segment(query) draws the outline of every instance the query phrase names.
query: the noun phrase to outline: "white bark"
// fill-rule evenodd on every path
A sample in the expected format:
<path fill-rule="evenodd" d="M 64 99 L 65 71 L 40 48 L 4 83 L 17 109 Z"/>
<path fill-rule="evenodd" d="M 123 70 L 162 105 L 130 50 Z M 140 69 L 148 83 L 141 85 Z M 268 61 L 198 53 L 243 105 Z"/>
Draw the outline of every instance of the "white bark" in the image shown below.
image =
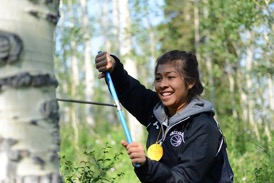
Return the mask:
<path fill-rule="evenodd" d="M 83 26 L 85 30 L 84 39 L 85 37 L 85 53 L 84 57 L 85 63 L 85 100 L 88 101 L 92 101 L 92 100 L 94 97 L 94 91 L 93 87 L 94 81 L 94 72 L 92 67 L 91 54 L 91 37 L 89 27 L 89 21 L 87 5 L 87 1 L 85 0 L 80 0 L 83 13 L 82 18 L 83 16 Z M 93 107 L 89 105 L 85 105 L 85 108 L 86 122 L 92 126 L 95 126 L 94 118 L 92 108 Z"/>
<path fill-rule="evenodd" d="M 232 69 L 227 73 L 228 77 L 229 85 L 229 90 L 231 98 L 231 105 L 233 118 L 236 119 L 238 118 L 236 107 L 235 96 L 234 97 L 235 91 L 235 82 L 233 76 L 234 75 L 230 72 L 233 72 Z"/>
<path fill-rule="evenodd" d="M 57 0 L 47 3 L 43 2 L 33 3 L 27 0 L 16 1 L 12 0 L 2 0 L 0 8 L 0 30 L 17 35 L 23 41 L 23 49 L 18 60 L 10 64 L 8 63 L 0 66 L 0 121 L 1 125 L 0 132 L 0 182 L 18 183 L 29 182 L 37 183 L 44 182 L 60 182 L 58 153 L 59 147 L 58 107 L 55 97 L 55 91 L 53 67 L 54 41 L 54 35 L 56 23 L 57 11 L 59 4 Z M 7 78 L 11 79 L 12 75 L 14 83 L 4 82 Z M 42 82 L 42 78 L 49 81 L 49 85 Z M 19 79 L 24 79 L 24 86 L 22 83 Z M 42 83 L 41 87 L 38 82 Z M 41 76 L 39 80 L 38 74 Z M 33 80 L 29 82 L 31 77 Z"/>
<path fill-rule="evenodd" d="M 206 66 L 208 74 L 209 87 L 210 89 L 209 88 L 210 96 L 210 100 L 212 103 L 214 107 L 216 103 L 216 102 L 214 82 L 213 75 L 213 65 L 212 60 L 210 55 L 209 55 L 205 58 L 206 62 Z"/>
<path fill-rule="evenodd" d="M 199 28 L 200 30 L 199 24 L 200 26 L 199 20 L 200 22 L 199 17 L 199 0 L 194 0 L 194 32 L 195 38 L 194 36 L 195 40 L 195 50 L 197 54 L 197 57 L 198 61 L 199 61 L 201 57 L 200 56 L 199 51 L 198 53 L 198 48 L 200 39 L 200 35 Z"/>
<path fill-rule="evenodd" d="M 125 61 L 125 68 L 131 76 L 137 79 L 138 78 L 137 71 L 137 67 L 135 62 L 126 55 L 129 54 L 132 49 L 131 33 L 129 32 L 131 28 L 130 27 L 131 23 L 129 9 L 128 4 L 128 0 L 120 0 L 119 2 L 118 0 L 119 6 L 120 14 L 120 37 L 119 35 L 120 41 L 120 52 L 121 58 L 125 58 L 124 63 Z M 131 134 L 134 141 L 140 141 L 143 134 L 143 128 L 141 124 L 137 121 L 135 117 L 133 117 L 128 111 L 127 113 L 128 121 L 130 129 Z"/>
<path fill-rule="evenodd" d="M 256 135 L 258 139 L 260 139 L 259 128 L 258 130 L 258 125 L 255 121 L 254 114 L 254 98 L 252 93 L 251 93 L 253 86 L 251 74 L 253 57 L 253 50 L 255 50 L 251 47 L 247 47 L 246 52 L 247 55 L 246 60 L 246 80 L 247 88 L 246 86 L 247 94 L 247 100 L 248 114 L 248 118 L 249 122 L 252 126 L 254 129 Z M 249 33 L 249 39 L 253 39 L 252 33 Z"/>
<path fill-rule="evenodd" d="M 71 86 L 70 91 L 71 89 L 71 94 L 72 98 L 77 98 L 77 94 L 79 83 L 79 74 L 78 63 L 78 59 L 76 55 L 76 50 L 77 45 L 75 40 L 72 39 L 70 44 L 72 52 L 71 55 L 71 74 L 72 72 L 71 79 Z M 70 109 L 71 118 L 72 126 L 74 130 L 74 142 L 76 146 L 76 149 L 78 146 L 79 132 L 78 125 L 78 121 L 77 114 L 78 110 L 77 109 L 77 105 L 72 105 Z M 70 11 L 71 25 L 73 28 L 75 24 L 75 21 L 73 5 L 72 0 L 69 0 L 68 3 L 71 9 Z"/>
<path fill-rule="evenodd" d="M 114 42 L 117 44 L 115 45 L 120 45 L 119 38 L 120 31 L 119 28 L 119 9 L 118 0 L 113 0 L 113 8 L 112 12 L 114 13 L 112 13 L 113 17 L 112 15 L 113 26 L 113 30 Z M 114 53 L 119 52 L 118 46 L 117 46 L 114 51 L 116 52 Z"/>
<path fill-rule="evenodd" d="M 148 35 L 150 39 L 150 44 L 149 46 L 153 62 L 154 60 L 155 62 L 157 58 L 156 49 L 156 40 L 155 31 L 154 31 L 152 23 L 154 21 L 150 18 L 149 13 L 150 13 L 148 9 L 146 9 L 145 12 L 146 16 L 145 19 L 147 22 L 148 28 L 147 26 Z M 149 6 L 149 2 L 146 2 L 146 6 Z"/>
<path fill-rule="evenodd" d="M 270 109 L 273 113 L 274 111 L 274 89 L 273 91 L 274 87 L 273 82 L 273 78 L 270 73 L 267 73 L 268 88 L 269 94 Z"/>
<path fill-rule="evenodd" d="M 109 8 L 109 4 L 108 0 L 104 0 L 103 2 L 102 0 L 102 18 L 103 16 L 102 21 L 103 19 L 102 24 L 103 29 L 102 27 L 102 29 L 103 35 L 105 39 L 104 44 L 104 49 L 108 50 L 109 52 L 111 49 L 111 44 L 110 37 L 111 37 L 110 33 L 109 29 L 110 31 L 110 25 Z"/>

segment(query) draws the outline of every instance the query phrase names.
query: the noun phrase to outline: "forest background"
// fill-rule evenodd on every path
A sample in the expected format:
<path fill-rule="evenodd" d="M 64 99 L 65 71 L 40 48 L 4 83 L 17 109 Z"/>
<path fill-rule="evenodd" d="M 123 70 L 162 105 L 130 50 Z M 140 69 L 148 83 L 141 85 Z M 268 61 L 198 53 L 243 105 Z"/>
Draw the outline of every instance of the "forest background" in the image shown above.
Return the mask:
<path fill-rule="evenodd" d="M 230 0 L 226 1 L 200 0 L 183 1 L 179 0 L 164 0 L 158 1 L 148 0 L 104 0 L 100 1 L 88 0 L 62 0 L 60 8 L 60 19 L 57 26 L 56 35 L 55 73 L 59 83 L 57 90 L 57 98 L 82 100 L 109 103 L 113 103 L 112 99 L 104 80 L 97 80 L 98 73 L 94 65 L 94 58 L 99 50 L 109 51 L 119 56 L 130 74 L 141 81 L 147 87 L 153 89 L 153 75 L 154 63 L 157 57 L 170 50 L 176 49 L 196 52 L 198 59 L 202 81 L 205 87 L 203 97 L 211 101 L 215 107 L 217 113 L 216 117 L 226 138 L 228 146 L 227 150 L 235 176 L 235 182 L 251 182 L 274 183 L 274 155 L 273 151 L 274 125 L 274 88 L 273 84 L 274 66 L 273 48 L 274 34 L 274 2 L 267 0 Z M 97 175 L 106 181 L 116 178 L 114 182 L 138 182 L 127 154 L 120 144 L 121 139 L 125 139 L 115 108 L 110 107 L 59 102 L 61 133 L 61 173 L 65 180 L 74 179 L 81 174 L 81 167 L 88 168 L 92 172 L 93 176 Z M 145 144 L 146 133 L 145 128 L 140 126 L 137 121 L 124 110 L 133 140 L 140 141 Z"/>

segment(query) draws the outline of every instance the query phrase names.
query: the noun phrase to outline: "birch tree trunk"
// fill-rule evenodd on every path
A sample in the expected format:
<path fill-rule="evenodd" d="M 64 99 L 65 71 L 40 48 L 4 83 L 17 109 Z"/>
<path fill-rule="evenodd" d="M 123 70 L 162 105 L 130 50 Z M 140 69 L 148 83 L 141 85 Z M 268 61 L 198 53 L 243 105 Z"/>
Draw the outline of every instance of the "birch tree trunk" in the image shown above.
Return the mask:
<path fill-rule="evenodd" d="M 231 100 L 231 106 L 233 118 L 236 119 L 238 118 L 237 110 L 236 110 L 237 108 L 236 107 L 237 103 L 236 105 L 235 94 L 235 78 L 233 76 L 237 75 L 233 73 L 235 73 L 231 67 L 227 64 L 227 68 L 228 67 L 230 68 L 227 73 L 227 75 L 229 83 L 229 89 Z M 228 61 L 227 62 L 228 64 Z"/>
<path fill-rule="evenodd" d="M 254 116 L 254 97 L 251 91 L 252 91 L 253 86 L 251 74 L 252 68 L 253 54 L 253 50 L 254 50 L 252 46 L 248 47 L 247 46 L 246 52 L 247 56 L 246 57 L 246 68 L 245 66 L 246 72 L 246 78 L 245 76 L 246 82 L 247 100 L 246 99 L 247 104 L 248 114 L 248 120 L 251 125 L 253 128 L 257 138 L 260 139 L 259 128 L 258 130 L 258 125 L 255 121 Z M 249 36 L 248 36 L 250 40 L 253 40 L 253 34 L 252 32 L 248 32 Z"/>
<path fill-rule="evenodd" d="M 266 75 L 267 81 L 268 90 L 269 102 L 269 111 L 270 119 L 274 119 L 274 84 L 273 86 L 274 76 L 269 71 Z M 267 50 L 273 50 L 271 49 L 273 42 L 273 34 L 269 34 L 265 32 L 264 33 L 264 39 L 268 46 L 267 45 Z M 272 142 L 271 131 L 274 127 L 274 123 L 268 122 L 270 123 L 265 124 L 265 132 L 268 138 L 269 142 Z M 271 65 L 271 60 L 273 63 L 273 58 L 271 52 L 269 55 L 268 53 L 270 52 L 266 52 L 265 57 L 269 59 L 265 59 L 266 65 L 274 67 L 272 63 Z M 268 22 L 269 28 L 269 32 L 273 32 L 274 30 L 273 20 L 272 16 L 269 16 Z M 265 1 L 268 8 L 269 3 L 268 5 L 269 2 Z M 273 15 L 273 13 L 270 12 L 272 11 L 268 11 L 270 15 L 272 14 Z M 272 52 L 273 54 L 273 51 Z"/>
<path fill-rule="evenodd" d="M 87 5 L 87 1 L 85 0 L 80 0 L 83 13 L 83 24 L 85 31 L 84 30 L 85 46 L 85 53 L 84 57 L 85 63 L 85 100 L 88 101 L 92 101 L 92 98 L 94 98 L 94 92 L 93 88 L 94 78 L 94 72 L 92 68 L 91 53 L 91 36 L 89 30 L 89 21 Z M 89 125 L 94 126 L 95 126 L 94 118 L 92 108 L 90 105 L 85 105 L 85 111 L 86 121 Z"/>
<path fill-rule="evenodd" d="M 75 40 L 73 38 L 71 41 L 70 47 L 71 45 L 71 71 L 72 75 L 71 82 L 71 88 L 70 86 L 71 94 L 72 98 L 77 98 L 77 92 L 79 85 L 79 74 L 78 63 L 78 59 L 76 55 L 76 50 L 77 44 Z M 74 142 L 77 149 L 78 147 L 79 132 L 78 125 L 77 111 L 78 111 L 77 105 L 72 105 L 70 109 L 71 118 L 72 126 L 74 130 Z M 74 15 L 73 3 L 72 0 L 69 0 L 68 3 L 70 8 L 70 15 L 72 27 L 74 27 L 75 26 L 76 18 Z"/>
<path fill-rule="evenodd" d="M 35 1 L 23 0 L 19 1 L 9 0 L 2 0 L 0 8 L 0 113 L 0 121 L 1 125 L 0 132 L 0 183 L 40 183 L 44 182 L 53 183 L 62 182 L 59 172 L 59 159 L 58 154 L 60 142 L 59 129 L 59 120 L 58 105 L 55 98 L 55 90 L 57 83 L 53 73 L 54 35 L 55 29 L 59 14 L 58 15 L 59 0 L 47 1 Z"/>
<path fill-rule="evenodd" d="M 119 45 L 120 45 L 119 38 L 120 31 L 119 26 L 119 9 L 118 0 L 113 0 L 112 7 L 113 5 L 112 17 L 113 27 L 113 31 L 114 43 L 117 43 L 114 45 Z M 114 53 L 118 53 L 119 51 L 119 50 L 118 46 L 116 46 L 114 49 Z M 119 54 L 120 56 L 120 53 Z"/>
<path fill-rule="evenodd" d="M 114 32 L 113 31 L 113 36 L 110 32 L 111 28 L 111 23 L 109 22 L 113 21 L 114 27 L 115 25 L 114 21 L 115 21 L 118 14 L 111 16 L 109 14 L 110 8 L 110 4 L 109 0 L 104 0 L 100 2 L 100 6 L 102 10 L 99 16 L 100 18 L 101 32 L 103 36 L 104 41 L 103 50 L 110 52 L 111 52 L 113 46 L 115 49 L 114 54 L 118 54 L 119 55 L 116 51 L 118 50 L 118 42 L 115 41 L 113 42 L 117 44 L 112 44 L 112 39 L 114 40 L 118 39 L 118 34 L 114 34 Z M 109 114 L 105 116 L 106 120 L 110 122 L 110 124 L 112 124 L 116 121 L 118 124 L 117 119 L 117 111 L 112 109 L 112 108 L 107 107 L 103 109 L 105 113 Z M 105 96 L 104 98 L 106 103 L 110 103 L 114 102 L 109 92 L 108 87 L 103 87 L 103 90 L 102 95 L 106 95 Z M 117 5 L 115 8 L 115 2 L 113 2 L 113 10 L 112 14 L 116 13 L 117 11 Z"/>
<path fill-rule="evenodd" d="M 131 22 L 128 4 L 128 0 L 121 0 L 119 1 L 120 19 L 120 50 L 120 54 L 122 58 L 125 58 L 125 68 L 132 77 L 137 78 L 138 78 L 137 73 L 137 68 L 136 64 L 133 60 L 128 57 L 132 49 L 131 33 L 130 32 L 131 26 Z M 136 119 L 134 116 L 133 116 L 128 112 L 127 111 L 127 116 L 131 134 L 134 141 L 140 141 L 143 134 L 143 129 L 141 125 Z"/>
<path fill-rule="evenodd" d="M 195 46 L 195 50 L 197 55 L 198 62 L 200 60 L 200 56 L 198 50 L 200 38 L 199 25 L 200 27 L 199 23 L 200 19 L 199 21 L 199 0 L 194 0 L 194 33 L 195 37 L 194 35 L 195 44 L 194 42 Z"/>
<path fill-rule="evenodd" d="M 108 0 L 103 0 L 102 3 L 102 32 L 105 40 L 104 41 L 104 48 L 109 51 L 110 49 L 111 51 L 111 40 L 109 39 L 111 36 L 109 29 L 110 31 L 110 23 L 111 21 L 109 15 L 109 4 Z"/>

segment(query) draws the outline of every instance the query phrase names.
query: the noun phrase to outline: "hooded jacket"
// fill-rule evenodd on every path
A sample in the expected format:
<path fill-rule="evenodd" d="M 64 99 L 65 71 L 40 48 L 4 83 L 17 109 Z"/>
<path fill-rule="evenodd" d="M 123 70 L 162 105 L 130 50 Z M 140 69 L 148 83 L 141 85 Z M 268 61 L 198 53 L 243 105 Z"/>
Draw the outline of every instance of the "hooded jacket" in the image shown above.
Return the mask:
<path fill-rule="evenodd" d="M 214 182 L 211 177 L 210 171 L 212 166 L 222 137 L 214 119 L 214 111 L 211 103 L 203 99 L 198 98 L 194 98 L 185 108 L 169 118 L 166 113 L 164 108 L 156 92 L 145 88 L 139 81 L 130 76 L 123 68 L 122 64 L 116 56 L 112 55 L 116 61 L 116 65 L 111 75 L 120 102 L 137 120 L 147 128 L 148 133 L 147 144 L 147 149 L 151 144 L 159 143 L 162 145 L 164 153 L 162 158 L 157 162 L 146 157 L 146 163 L 140 167 L 135 167 L 134 170 L 140 181 L 144 183 L 209 183 Z"/>

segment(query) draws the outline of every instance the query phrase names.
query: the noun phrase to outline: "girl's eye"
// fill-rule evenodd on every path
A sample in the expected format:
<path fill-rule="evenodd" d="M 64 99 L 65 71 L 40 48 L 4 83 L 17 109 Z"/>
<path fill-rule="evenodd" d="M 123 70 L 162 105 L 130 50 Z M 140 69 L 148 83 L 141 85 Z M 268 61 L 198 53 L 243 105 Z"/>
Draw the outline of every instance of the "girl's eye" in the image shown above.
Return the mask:
<path fill-rule="evenodd" d="M 155 80 L 156 81 L 160 81 L 162 79 L 160 77 L 156 77 Z"/>
<path fill-rule="evenodd" d="M 176 77 L 174 76 L 168 76 L 168 79 L 172 79 Z"/>

